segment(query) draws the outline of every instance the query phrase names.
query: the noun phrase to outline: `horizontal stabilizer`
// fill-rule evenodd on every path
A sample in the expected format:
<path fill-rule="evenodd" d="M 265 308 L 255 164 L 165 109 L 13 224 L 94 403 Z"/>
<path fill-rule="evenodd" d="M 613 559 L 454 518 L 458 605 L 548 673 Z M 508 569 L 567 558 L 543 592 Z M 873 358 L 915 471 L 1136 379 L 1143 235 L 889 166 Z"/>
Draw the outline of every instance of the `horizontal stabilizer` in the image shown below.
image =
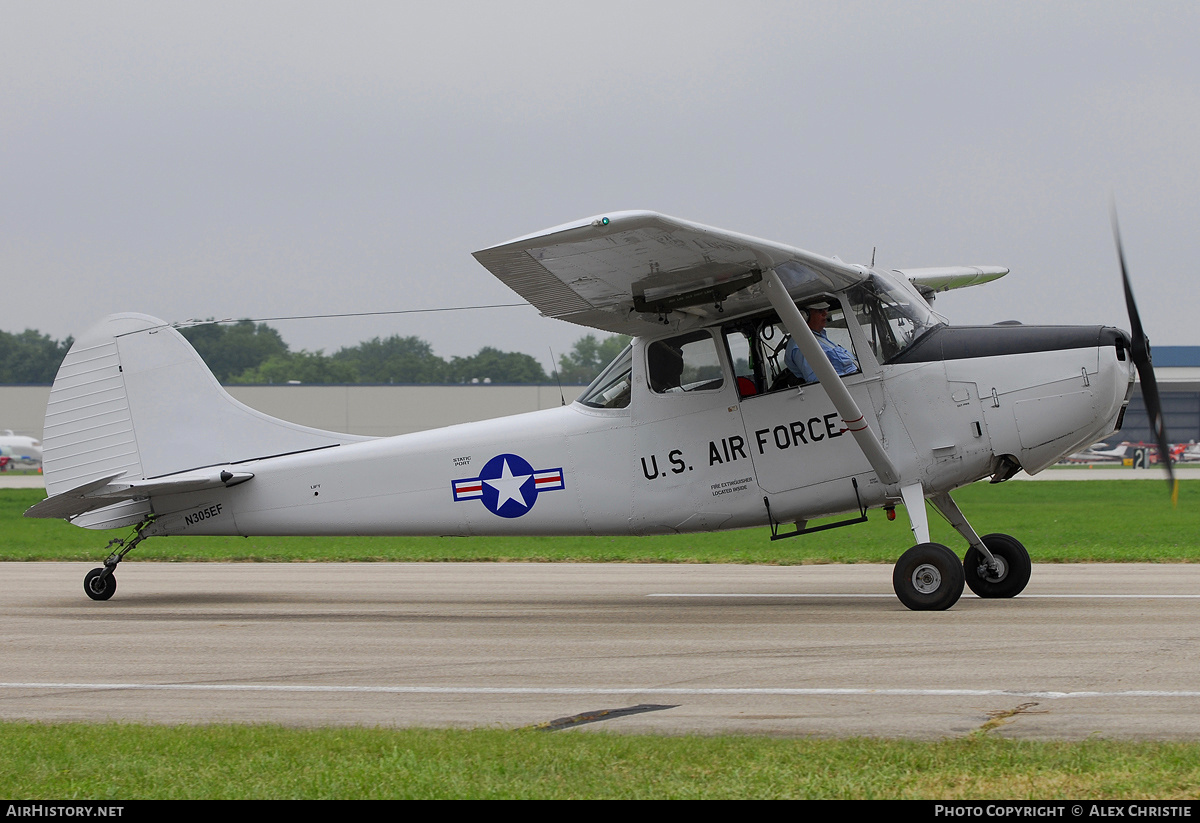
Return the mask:
<path fill-rule="evenodd" d="M 70 518 L 123 501 L 148 499 L 153 495 L 179 494 L 221 487 L 231 487 L 252 479 L 253 473 L 246 471 L 235 471 L 227 467 L 188 472 L 169 477 L 146 480 L 119 481 L 118 474 L 89 482 L 70 490 L 51 496 L 27 510 L 25 516 L 35 518 Z"/>
<path fill-rule="evenodd" d="M 121 475 L 119 473 L 83 484 L 75 488 L 49 497 L 27 510 L 24 516 L 35 518 L 69 518 L 110 504 L 114 501 L 98 497 L 93 497 L 92 493 L 107 486 L 110 482 Z"/>

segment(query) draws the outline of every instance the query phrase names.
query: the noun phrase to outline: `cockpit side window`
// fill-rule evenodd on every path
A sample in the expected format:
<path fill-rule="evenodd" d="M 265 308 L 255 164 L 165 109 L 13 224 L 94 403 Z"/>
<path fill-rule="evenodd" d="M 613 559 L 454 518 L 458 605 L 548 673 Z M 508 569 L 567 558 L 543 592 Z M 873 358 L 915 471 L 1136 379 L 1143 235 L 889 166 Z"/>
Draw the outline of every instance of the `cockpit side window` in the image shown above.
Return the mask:
<path fill-rule="evenodd" d="M 740 395 L 744 397 L 776 391 L 814 381 L 815 377 L 809 369 L 807 380 L 803 375 L 803 359 L 785 327 L 773 311 L 756 317 L 737 321 L 726 326 L 724 331 L 732 362 L 737 362 L 743 355 L 746 359 L 746 373 L 736 368 Z M 829 307 L 822 333 L 833 348 L 845 353 L 842 360 L 835 363 L 835 369 L 841 374 L 850 374 L 860 370 L 847 320 L 839 304 L 830 298 L 824 301 Z M 747 355 L 739 354 L 748 349 Z"/>
<path fill-rule="evenodd" d="M 861 371 L 848 326 L 848 322 L 841 306 L 835 299 L 820 300 L 801 309 L 821 348 L 837 374 L 843 376 Z M 795 343 L 789 340 L 785 357 L 785 362 L 791 372 L 797 376 L 802 385 L 818 382 L 818 377 Z"/>
<path fill-rule="evenodd" d="M 788 336 L 775 314 L 771 313 L 737 321 L 726 326 L 724 332 L 731 362 L 735 367 L 740 397 L 746 397 L 766 393 L 791 385 L 796 385 L 795 380 L 789 380 L 789 373 L 784 362 Z"/>

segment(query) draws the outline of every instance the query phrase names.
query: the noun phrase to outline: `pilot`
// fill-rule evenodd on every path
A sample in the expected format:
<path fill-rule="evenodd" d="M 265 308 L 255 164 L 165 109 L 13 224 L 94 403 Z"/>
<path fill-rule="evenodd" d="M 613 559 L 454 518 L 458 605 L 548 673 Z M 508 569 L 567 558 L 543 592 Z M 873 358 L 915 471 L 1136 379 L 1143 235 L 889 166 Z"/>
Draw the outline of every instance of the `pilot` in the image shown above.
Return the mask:
<path fill-rule="evenodd" d="M 808 304 L 804 309 L 809 327 L 839 376 L 857 372 L 859 368 L 853 353 L 829 339 L 825 329 L 828 321 L 831 305 L 827 300 Z M 805 383 L 817 382 L 818 378 L 805 359 L 796 343 L 793 339 L 789 343 L 785 357 L 785 362 L 789 369 Z"/>

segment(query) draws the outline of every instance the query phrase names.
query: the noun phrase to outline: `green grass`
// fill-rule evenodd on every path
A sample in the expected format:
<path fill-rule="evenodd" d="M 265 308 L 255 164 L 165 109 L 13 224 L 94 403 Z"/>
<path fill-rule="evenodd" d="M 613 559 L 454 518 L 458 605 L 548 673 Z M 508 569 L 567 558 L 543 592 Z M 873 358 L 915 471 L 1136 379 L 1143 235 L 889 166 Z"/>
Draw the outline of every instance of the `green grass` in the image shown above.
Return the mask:
<path fill-rule="evenodd" d="M 709 737 L 662 738 L 589 732 L 384 730 L 355 728 L 299 730 L 268 726 L 157 727 L 153 726 L 2 724 L 4 769 L 0 770 L 0 795 L 10 798 L 98 799 L 459 798 L 598 798 L 1053 799 L 1194 799 L 1200 796 L 1200 758 L 1196 744 L 1087 742 L 1073 744 L 1012 741 L 981 734 L 935 743 L 857 739 L 836 740 Z"/>
<path fill-rule="evenodd" d="M 700 737 L 661 738 L 600 733 L 482 730 L 289 729 L 271 726 L 156 726 L 0 723 L 0 797 L 121 800 L 147 798 L 652 798 L 1197 799 L 1200 795 L 1200 744 L 1091 741 L 1075 743 L 1012 741 L 990 735 L 987 724 L 960 739 L 937 742 Z M 357 561 L 578 561 L 754 563 L 892 562 L 912 541 L 902 509 L 890 524 L 877 510 L 869 523 L 772 543 L 765 528 L 728 533 L 639 538 L 172 538 L 147 540 L 128 560 Z M 1163 483 L 1144 481 L 1038 482 L 972 486 L 954 494 L 979 532 L 1006 531 L 1024 540 L 1036 562 L 1194 562 L 1200 560 L 1200 479 L 1182 482 L 1178 507 L 1171 508 Z M 45 495 L 37 490 L 0 490 L 0 560 L 100 560 L 107 540 L 129 531 L 97 532 L 20 515 Z M 933 513 L 932 537 L 961 551 L 961 540 Z"/>
<path fill-rule="evenodd" d="M 127 557 L 129 561 L 468 561 L 754 563 L 786 564 L 864 562 L 892 562 L 914 542 L 902 507 L 892 523 L 878 510 L 871 512 L 868 523 L 771 543 L 767 528 L 718 533 L 648 537 L 504 537 L 452 538 L 420 537 L 315 538 L 299 537 L 176 537 L 148 539 Z M 956 500 L 979 533 L 1006 532 L 1023 541 L 1036 562 L 1200 562 L 1200 480 L 1181 481 L 1178 506 L 1170 505 L 1165 482 L 1117 481 L 1012 482 L 999 485 L 977 484 L 955 492 Z M 130 530 L 90 531 L 63 522 L 23 518 L 22 512 L 45 496 L 40 490 L 0 489 L 0 560 L 101 560 L 108 539 L 128 535 Z M 930 509 L 931 538 L 962 552 L 962 539 Z"/>

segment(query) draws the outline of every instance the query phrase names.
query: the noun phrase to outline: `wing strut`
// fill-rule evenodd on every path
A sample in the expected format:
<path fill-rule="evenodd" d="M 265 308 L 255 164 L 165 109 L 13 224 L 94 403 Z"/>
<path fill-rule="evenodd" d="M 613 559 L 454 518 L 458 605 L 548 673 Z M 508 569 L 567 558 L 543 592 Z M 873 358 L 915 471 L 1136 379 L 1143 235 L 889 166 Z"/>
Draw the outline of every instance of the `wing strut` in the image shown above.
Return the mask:
<path fill-rule="evenodd" d="M 867 425 L 863 415 L 786 290 L 775 271 L 771 269 L 764 273 L 765 290 L 768 298 L 830 398 L 848 430 L 852 433 L 860 449 L 882 482 L 890 486 L 899 482 L 899 474 L 875 433 Z"/>

